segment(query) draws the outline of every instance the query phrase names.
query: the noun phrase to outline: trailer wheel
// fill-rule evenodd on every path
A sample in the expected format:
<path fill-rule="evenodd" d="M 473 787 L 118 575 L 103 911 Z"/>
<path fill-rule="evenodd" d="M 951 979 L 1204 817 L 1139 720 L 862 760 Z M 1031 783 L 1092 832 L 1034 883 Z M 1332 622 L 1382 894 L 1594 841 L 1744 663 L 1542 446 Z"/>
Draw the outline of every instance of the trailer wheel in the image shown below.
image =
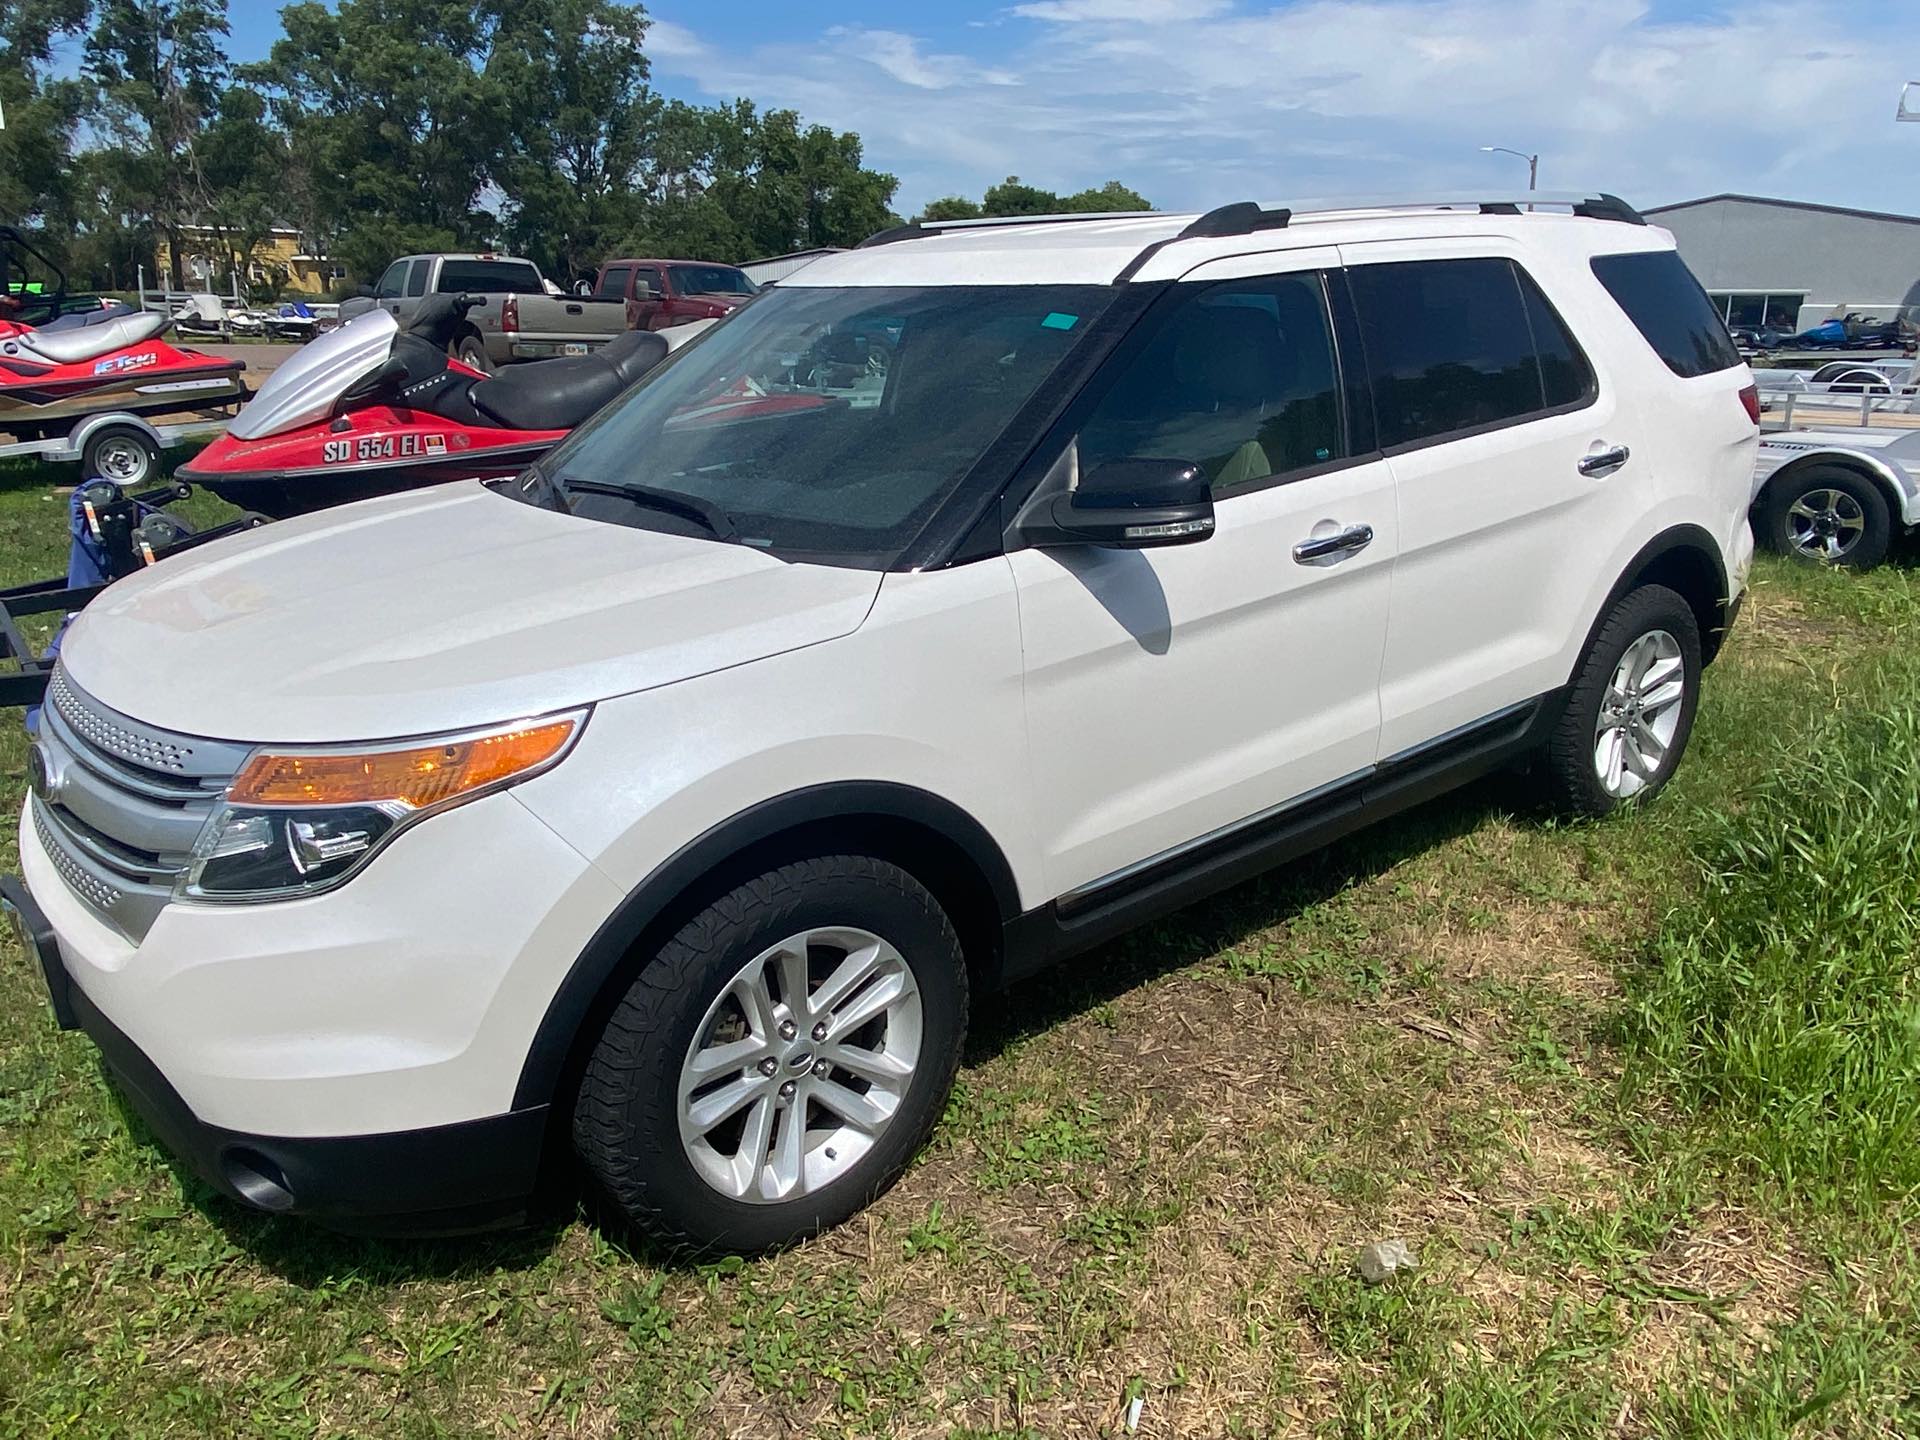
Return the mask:
<path fill-rule="evenodd" d="M 159 449 L 150 436 L 129 426 L 107 426 L 90 436 L 82 452 L 81 463 L 84 479 L 104 479 L 124 488 L 137 488 L 147 484 L 157 476 L 161 461 Z"/>

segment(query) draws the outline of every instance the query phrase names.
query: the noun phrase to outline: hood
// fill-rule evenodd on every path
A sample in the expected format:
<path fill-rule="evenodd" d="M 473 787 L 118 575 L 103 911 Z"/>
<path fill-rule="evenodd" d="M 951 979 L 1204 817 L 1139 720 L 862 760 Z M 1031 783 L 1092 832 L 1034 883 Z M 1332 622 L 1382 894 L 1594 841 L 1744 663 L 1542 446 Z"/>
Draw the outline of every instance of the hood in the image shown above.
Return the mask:
<path fill-rule="evenodd" d="M 747 546 L 665 534 L 558 514 L 462 482 L 389 496 L 285 521 L 173 557 L 113 585 L 80 614 L 62 644 L 63 661 L 76 684 L 104 703 L 146 723 L 189 734 L 249 742 L 326 742 L 396 738 L 509 720 L 675 682 L 848 634 L 864 621 L 879 587 L 879 572 L 787 563 Z"/>

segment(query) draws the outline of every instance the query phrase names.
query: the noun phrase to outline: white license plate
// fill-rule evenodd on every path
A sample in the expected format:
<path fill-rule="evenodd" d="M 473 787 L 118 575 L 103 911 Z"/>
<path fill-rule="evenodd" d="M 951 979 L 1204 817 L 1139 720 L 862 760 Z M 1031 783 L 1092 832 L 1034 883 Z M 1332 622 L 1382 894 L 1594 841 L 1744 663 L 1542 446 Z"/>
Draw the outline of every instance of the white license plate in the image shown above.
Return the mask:
<path fill-rule="evenodd" d="M 581 356 L 589 353 L 590 347 L 583 343 L 565 343 L 561 349 L 564 356 Z"/>

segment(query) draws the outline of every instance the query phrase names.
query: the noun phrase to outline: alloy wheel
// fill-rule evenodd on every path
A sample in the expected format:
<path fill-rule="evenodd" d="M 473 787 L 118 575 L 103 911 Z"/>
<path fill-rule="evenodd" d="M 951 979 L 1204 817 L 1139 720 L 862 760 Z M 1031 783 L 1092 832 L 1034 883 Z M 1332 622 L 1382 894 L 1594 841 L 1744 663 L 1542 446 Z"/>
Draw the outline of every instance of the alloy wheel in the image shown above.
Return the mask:
<path fill-rule="evenodd" d="M 1654 630 L 1640 636 L 1626 649 L 1603 696 L 1595 728 L 1594 767 L 1603 787 L 1618 799 L 1632 798 L 1654 781 L 1667 763 L 1684 707 L 1687 680 L 1684 657 L 1677 639 L 1665 630 Z"/>
<path fill-rule="evenodd" d="M 1835 488 L 1815 488 L 1803 494 L 1787 510 L 1788 539 L 1796 553 L 1808 558 L 1832 563 L 1843 559 L 1856 547 L 1865 531 L 1867 520 L 1864 508 L 1855 496 Z"/>
<path fill-rule="evenodd" d="M 811 927 L 767 948 L 739 969 L 704 1015 L 681 1065 L 676 1106 L 681 1144 L 696 1173 L 713 1189 L 739 1202 L 772 1204 L 810 1194 L 836 1181 L 864 1157 L 891 1123 L 913 1081 L 923 1031 L 920 991 L 903 956 L 890 943 L 859 927 Z"/>

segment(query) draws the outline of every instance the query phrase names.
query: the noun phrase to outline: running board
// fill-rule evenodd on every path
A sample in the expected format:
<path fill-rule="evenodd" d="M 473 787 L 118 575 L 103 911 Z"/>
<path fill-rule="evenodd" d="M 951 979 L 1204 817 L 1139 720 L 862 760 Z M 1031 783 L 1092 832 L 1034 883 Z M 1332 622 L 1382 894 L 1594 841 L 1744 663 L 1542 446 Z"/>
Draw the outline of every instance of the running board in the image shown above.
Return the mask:
<path fill-rule="evenodd" d="M 1500 711 L 1386 759 L 1372 767 L 1122 869 L 1014 918 L 1004 928 L 1000 982 L 1006 984 L 1322 847 L 1369 824 L 1429 800 L 1499 769 L 1543 742 L 1561 712 L 1566 691 L 1558 690 Z"/>

